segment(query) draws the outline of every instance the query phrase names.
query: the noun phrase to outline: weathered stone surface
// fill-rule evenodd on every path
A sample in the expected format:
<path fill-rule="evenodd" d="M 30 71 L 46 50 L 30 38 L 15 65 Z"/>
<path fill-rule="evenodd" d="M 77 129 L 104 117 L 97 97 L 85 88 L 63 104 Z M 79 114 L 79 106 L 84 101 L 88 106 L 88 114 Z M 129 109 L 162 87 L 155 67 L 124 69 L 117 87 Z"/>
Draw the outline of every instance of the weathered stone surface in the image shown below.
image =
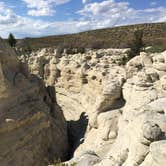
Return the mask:
<path fill-rule="evenodd" d="M 55 86 L 58 104 L 62 107 L 63 112 L 66 119 L 69 123 L 73 124 L 72 121 L 76 121 L 79 123 L 81 114 L 84 112 L 88 115 L 88 128 L 98 128 L 97 118 L 99 114 L 110 109 L 113 109 L 123 104 L 123 99 L 121 103 L 122 86 L 125 80 L 126 75 L 125 70 L 122 66 L 114 65 L 112 63 L 112 59 L 114 59 L 109 57 L 115 57 L 114 54 L 122 59 L 123 56 L 120 57 L 121 54 L 126 55 L 125 50 L 113 50 L 111 49 L 104 52 L 104 50 L 100 50 L 96 52 L 90 51 L 86 54 L 64 55 L 60 58 L 54 54 L 50 53 L 49 49 L 45 49 L 35 53 L 28 58 L 26 57 L 20 58 L 28 62 L 29 69 L 31 73 L 36 74 L 40 77 L 44 79 L 45 83 L 50 86 Z M 73 134 L 71 133 L 73 137 L 78 137 L 78 132 L 75 131 L 80 129 L 80 125 L 70 125 L 68 126 L 72 127 Z M 86 125 L 86 118 L 84 117 L 83 119 Z M 111 137 L 115 137 L 113 132 Z M 74 129 L 74 127 L 78 127 L 78 129 Z"/>
<path fill-rule="evenodd" d="M 48 48 L 43 51 L 36 52 L 33 56 L 27 57 L 22 57 L 23 61 L 27 61 L 29 68 L 31 72 L 38 75 L 43 78 L 45 83 L 56 88 L 57 97 L 57 101 L 62 108 L 65 116 L 68 122 L 69 129 L 73 142 L 76 141 L 74 145 L 74 153 L 72 161 L 76 161 L 78 165 L 81 165 L 81 158 L 82 152 L 93 150 L 98 157 L 91 155 L 85 155 L 82 163 L 90 165 L 91 161 L 97 161 L 92 165 L 99 166 L 140 166 L 138 165 L 157 166 L 162 165 L 165 161 L 161 156 L 165 153 L 161 148 L 161 153 L 158 153 L 158 160 L 153 158 L 156 146 L 155 143 L 165 140 L 166 130 L 166 118 L 165 114 L 166 110 L 165 104 L 166 88 L 165 52 L 153 54 L 142 53 L 129 61 L 126 65 L 122 65 L 122 60 L 126 55 L 125 50 L 110 49 L 93 51 L 91 50 L 83 54 L 79 54 L 69 55 L 65 54 L 59 57 L 55 53 L 51 53 Z M 35 68 L 39 65 L 39 69 Z M 36 65 L 36 60 L 38 64 Z"/>
<path fill-rule="evenodd" d="M 65 163 L 68 164 L 70 164 L 68 165 L 75 163 L 80 166 L 92 166 L 101 161 L 101 158 L 92 151 L 86 151 L 79 156 L 78 157 L 71 160 Z"/>
<path fill-rule="evenodd" d="M 160 141 L 158 141 L 151 144 L 150 147 L 150 151 L 148 155 L 145 159 L 145 160 L 141 166 L 165 166 L 166 160 L 166 150 L 165 152 L 166 146 L 166 141 L 164 140 Z"/>
<path fill-rule="evenodd" d="M 0 39 L 0 165 L 5 166 L 13 165 L 22 166 L 28 166 L 32 165 L 39 166 L 44 166 L 53 161 L 54 159 L 59 158 L 65 159 L 66 157 L 68 148 L 67 131 L 65 120 L 62 113 L 60 109 L 57 105 L 52 96 L 47 92 L 49 88 L 46 89 L 42 80 L 34 76 L 29 75 L 27 71 L 25 66 L 17 59 L 16 54 L 13 49 L 12 49 Z"/>
<path fill-rule="evenodd" d="M 152 142 L 155 141 L 159 140 L 160 138 L 161 136 L 162 138 L 162 132 L 159 126 L 153 122 L 148 121 L 144 123 L 143 126 L 142 131 L 143 129 L 143 135 L 145 138 L 146 139 Z"/>

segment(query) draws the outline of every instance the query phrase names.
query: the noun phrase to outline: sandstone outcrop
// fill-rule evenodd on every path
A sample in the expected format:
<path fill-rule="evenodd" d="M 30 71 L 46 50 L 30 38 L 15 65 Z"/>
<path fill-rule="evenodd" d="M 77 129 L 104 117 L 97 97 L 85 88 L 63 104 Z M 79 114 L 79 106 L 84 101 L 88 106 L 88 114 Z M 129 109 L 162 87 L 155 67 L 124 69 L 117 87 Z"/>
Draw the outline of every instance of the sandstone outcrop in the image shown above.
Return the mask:
<path fill-rule="evenodd" d="M 164 153 L 166 134 L 166 109 L 165 105 L 166 91 L 166 76 L 165 63 L 166 52 L 152 54 L 142 53 L 132 59 L 124 66 L 123 61 L 127 55 L 126 50 L 110 49 L 104 50 L 88 51 L 84 54 L 80 54 L 68 55 L 64 53 L 61 57 L 56 54 L 56 50 L 50 49 L 43 49 L 33 53 L 29 56 L 21 56 L 20 59 L 24 62 L 28 64 L 30 72 L 37 75 L 42 78 L 47 86 L 54 86 L 56 90 L 58 104 L 61 106 L 68 124 L 69 134 L 72 139 L 73 159 L 67 163 L 77 162 L 79 166 L 83 163 L 86 166 L 92 165 L 99 166 L 136 166 L 140 165 L 147 166 L 160 166 L 165 162 Z M 157 159 L 153 156 L 157 153 Z"/>
<path fill-rule="evenodd" d="M 0 165 L 3 166 L 15 165 L 20 166 L 28 166 L 32 165 L 39 166 L 44 166 L 55 160 L 59 158 L 66 159 L 67 155 L 68 148 L 67 129 L 65 120 L 62 113 L 60 109 L 56 103 L 55 96 L 51 95 L 50 91 L 51 87 L 46 88 L 42 80 L 33 75 L 29 74 L 25 64 L 21 63 L 17 58 L 15 51 L 6 44 L 0 38 Z"/>

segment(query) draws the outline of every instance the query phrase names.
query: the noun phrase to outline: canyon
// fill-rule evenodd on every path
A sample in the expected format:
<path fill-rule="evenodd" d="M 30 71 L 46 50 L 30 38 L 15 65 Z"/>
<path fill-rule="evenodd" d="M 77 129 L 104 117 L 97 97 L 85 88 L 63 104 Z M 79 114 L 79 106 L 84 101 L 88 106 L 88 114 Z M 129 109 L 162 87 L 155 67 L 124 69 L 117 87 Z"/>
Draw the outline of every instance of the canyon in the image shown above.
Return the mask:
<path fill-rule="evenodd" d="M 127 54 L 128 49 L 108 49 L 88 50 L 84 53 L 68 54 L 64 51 L 61 55 L 55 48 L 45 48 L 34 51 L 30 54 L 25 54 L 19 55 L 11 48 L 1 40 L 0 43 L 0 114 L 0 134 L 0 161 L 2 165 L 11 165 L 26 166 L 33 165 L 38 166 L 53 165 L 57 159 L 61 159 L 64 163 L 69 165 L 75 163 L 79 166 L 165 166 L 166 160 L 166 55 L 166 51 L 159 53 L 150 53 L 142 52 L 125 63 L 124 62 L 128 55 Z"/>
<path fill-rule="evenodd" d="M 98 165 L 111 166 L 122 165 L 126 166 L 143 165 L 149 166 L 154 165 L 164 165 L 165 161 L 164 157 L 166 122 L 165 112 L 166 100 L 166 52 L 150 54 L 143 52 L 139 55 L 133 58 L 124 65 L 123 63 L 124 59 L 127 55 L 127 49 L 112 49 L 88 50 L 83 54 L 79 54 L 70 55 L 66 53 L 59 55 L 55 49 L 43 49 L 33 53 L 29 56 L 21 56 L 20 59 L 29 66 L 29 71 L 44 80 L 46 85 L 55 87 L 57 102 L 62 109 L 68 124 L 69 141 L 72 156 L 72 159 L 66 163 L 76 163 L 79 165 Z M 156 160 L 156 153 L 159 155 Z"/>

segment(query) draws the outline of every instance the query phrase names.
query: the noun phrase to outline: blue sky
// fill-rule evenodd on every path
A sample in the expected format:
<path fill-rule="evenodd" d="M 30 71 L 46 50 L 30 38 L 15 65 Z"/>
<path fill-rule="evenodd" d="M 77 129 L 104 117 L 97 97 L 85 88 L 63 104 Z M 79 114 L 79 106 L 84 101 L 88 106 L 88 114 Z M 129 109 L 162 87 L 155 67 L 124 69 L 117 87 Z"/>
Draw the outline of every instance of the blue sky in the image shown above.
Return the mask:
<path fill-rule="evenodd" d="M 0 36 L 7 37 L 10 32 L 14 34 L 17 38 L 31 37 L 53 35 L 70 33 L 74 33 L 87 30 L 94 29 L 124 25 L 141 23 L 162 22 L 166 22 L 166 0 L 0 0 Z"/>

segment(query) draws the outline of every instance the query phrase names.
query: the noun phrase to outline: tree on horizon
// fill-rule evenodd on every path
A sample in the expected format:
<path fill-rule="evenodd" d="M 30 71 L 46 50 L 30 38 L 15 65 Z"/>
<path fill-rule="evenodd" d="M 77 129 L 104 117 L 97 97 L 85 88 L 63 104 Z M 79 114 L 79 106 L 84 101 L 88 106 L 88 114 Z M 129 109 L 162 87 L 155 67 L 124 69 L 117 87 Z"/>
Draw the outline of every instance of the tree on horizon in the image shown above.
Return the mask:
<path fill-rule="evenodd" d="M 7 40 L 9 44 L 11 47 L 15 47 L 17 42 L 13 34 L 11 33 L 10 33 Z"/>

